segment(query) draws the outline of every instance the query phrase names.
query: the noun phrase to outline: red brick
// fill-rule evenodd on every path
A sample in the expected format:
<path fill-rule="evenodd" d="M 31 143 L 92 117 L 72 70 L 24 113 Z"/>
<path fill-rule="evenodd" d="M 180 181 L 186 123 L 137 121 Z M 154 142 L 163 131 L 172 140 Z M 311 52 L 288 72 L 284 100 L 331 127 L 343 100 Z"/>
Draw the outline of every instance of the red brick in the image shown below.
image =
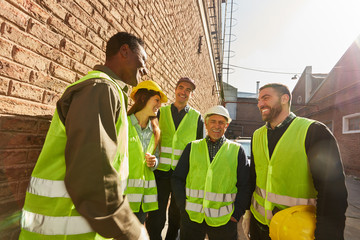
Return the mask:
<path fill-rule="evenodd" d="M 88 30 L 86 34 L 86 39 L 90 42 L 92 43 L 99 48 L 101 48 L 104 41 L 104 40 L 97 35 L 97 33 L 91 30 Z"/>
<path fill-rule="evenodd" d="M 67 37 L 67 39 L 72 40 L 74 40 L 76 36 L 76 32 L 74 31 L 65 24 L 64 25 L 64 21 L 59 19 L 55 17 L 50 17 L 47 21 L 47 23 L 49 27 L 52 31 L 57 32 L 61 35 Z"/>
<path fill-rule="evenodd" d="M 33 51 L 52 60 L 65 66 L 69 66 L 70 62 L 70 59 L 61 53 L 57 48 L 60 42 L 61 36 L 55 37 L 53 36 L 52 38 L 46 37 L 46 34 L 43 34 L 43 30 L 40 29 L 42 40 L 51 45 L 44 44 L 44 42 L 39 40 L 25 32 L 19 30 L 19 29 L 8 24 L 3 24 L 3 37 L 4 37 L 15 43 Z M 52 45 L 53 47 L 49 46 Z"/>
<path fill-rule="evenodd" d="M 55 92 L 46 91 L 44 92 L 43 101 L 41 101 L 45 104 L 50 105 L 56 105 L 56 103 L 60 98 L 61 96 L 62 95 Z"/>
<path fill-rule="evenodd" d="M 54 15 L 58 17 L 62 20 L 64 20 L 67 13 L 67 10 L 62 7 L 58 2 L 57 0 L 47 0 L 45 1 L 37 1 L 39 5 L 50 12 Z"/>
<path fill-rule="evenodd" d="M 67 14 L 66 19 L 65 17 L 65 22 L 70 28 L 74 30 L 82 36 L 84 36 L 85 35 L 87 26 L 81 22 L 81 21 L 71 14 Z"/>
<path fill-rule="evenodd" d="M 82 76 L 86 75 L 90 70 L 92 70 L 93 65 L 92 67 L 84 65 L 84 64 L 77 62 L 76 61 L 73 67 L 73 70 L 77 72 Z"/>
<path fill-rule="evenodd" d="M 65 19 L 65 21 L 71 28 L 77 32 L 82 36 L 84 36 L 86 31 L 86 28 L 89 27 L 90 29 L 97 30 L 99 26 L 88 13 L 87 13 L 73 1 L 63 1 L 62 0 L 61 5 L 69 11 Z"/>
<path fill-rule="evenodd" d="M 7 41 L 4 39 L 0 38 L 0 55 L 5 57 L 7 58 L 11 58 L 12 48 L 13 50 L 13 44 L 8 41 Z M 0 69 L 2 69 L 1 65 L 0 64 Z"/>
<path fill-rule="evenodd" d="M 68 86 L 71 80 L 68 80 L 69 82 L 65 82 L 66 80 L 64 81 L 53 77 L 43 72 L 36 71 L 32 71 L 30 75 L 29 82 L 30 82 L 36 86 L 42 88 L 60 93 L 62 93 L 65 89 Z"/>
<path fill-rule="evenodd" d="M 87 14 L 91 16 L 93 11 L 94 11 L 94 6 L 96 5 L 96 1 L 91 1 L 91 5 L 87 0 L 77 0 L 73 1 L 76 2 Z"/>
<path fill-rule="evenodd" d="M 40 147 L 43 143 L 45 138 L 43 135 L 27 134 L 21 133 L 17 133 L 13 132 L 13 133 L 0 132 L 0 149 L 20 149 L 24 147 L 29 146 L 35 147 L 36 146 Z"/>
<path fill-rule="evenodd" d="M 53 114 L 55 107 L 53 106 L 46 106 L 46 105 L 33 102 L 30 102 L 25 100 L 8 97 L 7 97 L 0 95 L 0 114 L 15 114 L 31 116 L 48 116 Z"/>
<path fill-rule="evenodd" d="M 6 182 L 4 183 L 0 183 L 0 190 L 1 188 L 0 195 L 0 202 L 9 202 L 7 201 L 12 200 L 16 199 L 17 192 L 18 190 L 18 186 L 17 182 L 13 182 L 9 183 L 10 182 Z M 4 170 L 5 175 L 6 177 L 7 170 Z"/>
<path fill-rule="evenodd" d="M 52 116 L 50 117 L 49 115 L 48 120 L 41 120 L 39 121 L 39 125 L 38 129 L 40 131 L 38 132 L 39 134 L 42 133 L 46 134 L 49 128 L 51 121 Z"/>
<path fill-rule="evenodd" d="M 1 165 L 5 168 L 9 167 L 10 166 L 27 163 L 27 154 L 28 154 L 26 150 L 8 150 L 6 151 L 0 151 L 0 153 Z"/>
<path fill-rule="evenodd" d="M 38 102 L 42 102 L 42 101 L 44 90 L 33 86 L 28 84 L 15 81 L 12 81 L 12 83 L 9 95 L 15 97 L 30 100 Z"/>
<path fill-rule="evenodd" d="M 114 28 L 117 29 L 121 28 L 121 24 L 123 17 L 119 11 L 119 9 L 112 7 L 109 12 L 105 13 L 103 17 L 104 17 L 107 22 Z"/>
<path fill-rule="evenodd" d="M 63 39 L 61 40 L 60 49 L 61 51 L 70 57 L 71 57 L 75 59 L 80 62 L 82 62 L 84 54 L 84 50 L 82 48 L 77 45 L 76 45 L 70 41 L 65 39 Z"/>
<path fill-rule="evenodd" d="M 29 179 L 31 175 L 32 171 L 32 169 L 27 167 L 26 165 L 21 165 L 21 167 L 10 167 L 3 170 L 8 182 L 13 183 L 11 182 L 16 182 L 15 186 L 11 186 L 13 187 L 10 191 L 14 192 L 14 194 L 17 194 L 18 190 L 17 182 L 20 180 Z"/>
<path fill-rule="evenodd" d="M 0 129 L 0 130 L 5 131 L 27 132 L 37 132 L 37 128 L 38 120 L 34 118 L 25 117 L 17 116 L 1 116 Z"/>
<path fill-rule="evenodd" d="M 2 77 L 0 77 L 0 95 L 7 95 L 9 90 L 9 84 L 10 80 Z"/>
<path fill-rule="evenodd" d="M 56 48 L 59 44 L 61 39 L 62 39 L 62 36 L 59 35 L 50 30 L 45 26 L 37 22 L 30 20 L 28 25 L 27 32 L 31 34 L 37 38 L 47 43 L 51 46 Z"/>
<path fill-rule="evenodd" d="M 10 78 L 16 79 L 20 81 L 28 82 L 30 75 L 31 70 L 28 68 L 24 66 L 22 66 L 18 64 L 5 59 L 0 58 L 0 75 L 9 77 Z"/>
<path fill-rule="evenodd" d="M 59 78 L 66 81 L 71 81 L 71 82 L 75 81 L 76 75 L 77 74 L 73 72 L 69 69 L 63 67 L 55 63 L 51 63 L 49 69 L 50 72 L 53 77 Z"/>
<path fill-rule="evenodd" d="M 92 57 L 94 56 L 87 54 L 86 53 L 83 63 L 90 68 L 93 68 L 96 64 L 100 64 L 103 62 L 100 59 Z"/>
<path fill-rule="evenodd" d="M 19 63 L 34 69 L 41 71 L 45 71 L 48 67 L 49 61 L 42 57 L 28 50 L 21 47 L 14 46 L 12 51 L 12 55 L 15 62 Z"/>
<path fill-rule="evenodd" d="M 28 153 L 27 160 L 26 162 L 30 164 L 34 164 L 35 166 L 35 162 L 36 163 L 41 151 L 41 149 L 37 149 L 39 150 L 29 150 Z"/>
<path fill-rule="evenodd" d="M 32 1 L 26 0 L 28 1 L 15 1 L 19 3 L 20 3 L 21 7 L 30 15 L 36 19 L 42 22 L 45 22 L 49 15 L 49 13 L 47 12 L 42 8 L 38 5 Z"/>
<path fill-rule="evenodd" d="M 26 28 L 29 17 L 21 11 L 6 1 L 1 1 L 0 14 L 1 17 L 13 23 L 19 27 L 19 28 L 24 29 Z"/>
<path fill-rule="evenodd" d="M 111 7 L 111 5 L 110 1 L 104 0 L 99 0 L 99 1 L 108 11 Z"/>

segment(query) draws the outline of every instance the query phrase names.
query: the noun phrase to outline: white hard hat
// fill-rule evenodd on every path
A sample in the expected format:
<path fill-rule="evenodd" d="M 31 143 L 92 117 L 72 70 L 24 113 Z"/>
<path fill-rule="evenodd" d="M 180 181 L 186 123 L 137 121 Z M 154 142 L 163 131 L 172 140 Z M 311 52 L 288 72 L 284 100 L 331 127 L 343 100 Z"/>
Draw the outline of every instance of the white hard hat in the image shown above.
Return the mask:
<path fill-rule="evenodd" d="M 228 110 L 224 107 L 220 105 L 215 105 L 217 106 L 214 106 L 208 109 L 206 113 L 205 112 L 205 116 L 204 118 L 206 119 L 208 115 L 212 115 L 214 114 L 224 116 L 226 118 L 227 118 L 229 124 L 232 120 L 230 117 Z"/>

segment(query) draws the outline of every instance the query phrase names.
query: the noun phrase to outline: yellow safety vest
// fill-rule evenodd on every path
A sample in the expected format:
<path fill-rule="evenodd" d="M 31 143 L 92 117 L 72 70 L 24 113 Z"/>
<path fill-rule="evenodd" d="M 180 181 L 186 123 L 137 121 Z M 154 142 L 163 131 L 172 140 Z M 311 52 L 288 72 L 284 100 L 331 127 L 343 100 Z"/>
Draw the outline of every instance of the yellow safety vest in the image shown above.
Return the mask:
<path fill-rule="evenodd" d="M 196 139 L 197 129 L 197 124 L 200 113 L 194 109 L 190 108 L 188 113 L 184 117 L 175 131 L 175 127 L 171 112 L 171 105 L 169 105 L 164 107 L 160 108 L 161 118 L 160 116 L 159 124 L 161 131 L 161 143 L 159 165 L 157 169 L 164 171 L 169 171 L 171 167 L 174 170 L 183 151 L 188 143 Z"/>
<path fill-rule="evenodd" d="M 265 225 L 269 225 L 272 217 L 274 208 L 280 210 L 297 205 L 316 205 L 316 200 L 317 192 L 314 187 L 305 148 L 305 141 L 308 128 L 313 122 L 312 120 L 296 117 L 277 143 L 270 160 L 269 156 L 267 136 L 267 129 L 265 125 L 254 132 L 252 144 L 252 149 L 254 156 L 256 175 L 256 188 L 253 194 L 251 207 L 251 211 L 256 219 L 261 223 Z"/>
<path fill-rule="evenodd" d="M 103 239 L 91 227 L 85 218 L 80 215 L 76 209 L 69 195 L 65 186 L 64 179 L 66 171 L 65 156 L 65 148 L 67 140 L 65 127 L 61 121 L 56 110 L 45 140 L 44 145 L 32 174 L 26 194 L 24 206 L 22 211 L 21 228 L 19 239 L 33 240 L 38 239 L 44 240 L 63 239 Z M 122 191 L 126 188 L 128 173 L 128 150 L 127 141 L 122 141 L 128 137 L 128 126 L 124 95 L 119 85 L 105 73 L 98 71 L 91 71 L 85 76 L 67 87 L 72 86 L 89 79 L 103 78 L 109 80 L 117 86 L 120 97 L 121 105 L 121 113 L 116 123 L 116 127 L 118 139 L 121 144 L 118 147 L 116 155 L 113 161 L 113 166 L 120 174 Z"/>
<path fill-rule="evenodd" d="M 141 142 L 135 127 L 132 125 L 130 117 L 128 117 L 129 127 L 129 175 L 127 188 L 125 192 L 128 198 L 130 205 L 131 209 L 135 212 L 139 212 L 141 204 L 143 212 L 153 211 L 158 209 L 157 188 L 154 173 L 149 168 L 146 164 L 144 150 Z M 153 133 L 150 142 L 145 153 L 147 152 L 153 154 L 155 151 L 155 146 L 154 135 Z"/>
<path fill-rule="evenodd" d="M 192 142 L 189 161 L 189 171 L 186 180 L 186 210 L 191 220 L 198 223 L 202 223 L 204 219 L 209 226 L 218 227 L 226 224 L 230 219 L 234 210 L 234 203 L 237 192 L 237 176 L 238 154 L 240 148 L 239 144 L 226 140 L 210 164 L 209 154 L 206 139 L 198 140 Z"/>

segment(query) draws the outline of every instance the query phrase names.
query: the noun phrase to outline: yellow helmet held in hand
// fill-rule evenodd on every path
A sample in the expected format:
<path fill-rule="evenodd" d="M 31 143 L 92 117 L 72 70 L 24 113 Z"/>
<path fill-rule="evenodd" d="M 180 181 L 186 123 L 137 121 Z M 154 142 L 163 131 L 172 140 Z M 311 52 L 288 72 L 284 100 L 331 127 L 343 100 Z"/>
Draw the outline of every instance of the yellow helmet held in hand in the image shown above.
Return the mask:
<path fill-rule="evenodd" d="M 316 220 L 316 210 L 315 206 L 309 205 L 298 205 L 283 210 L 276 213 L 271 220 L 269 229 L 270 231 L 270 236 L 272 240 L 314 240 L 314 235 Z"/>

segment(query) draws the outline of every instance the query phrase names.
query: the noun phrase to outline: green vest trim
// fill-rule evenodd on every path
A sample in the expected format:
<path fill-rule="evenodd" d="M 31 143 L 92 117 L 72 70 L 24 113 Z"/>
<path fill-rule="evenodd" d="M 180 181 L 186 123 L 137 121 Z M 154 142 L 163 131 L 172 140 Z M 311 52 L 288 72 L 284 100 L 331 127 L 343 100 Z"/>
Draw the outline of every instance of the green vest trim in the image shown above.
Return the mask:
<path fill-rule="evenodd" d="M 146 164 L 144 150 L 137 132 L 135 128 L 131 123 L 130 117 L 128 117 L 129 127 L 129 174 L 128 185 L 125 194 L 127 195 L 131 209 L 135 212 L 139 212 L 141 205 L 143 212 L 153 211 L 158 209 L 157 188 L 154 174 Z M 150 142 L 147 148 L 146 152 L 153 154 L 155 147 L 154 135 L 153 133 Z"/>
<path fill-rule="evenodd" d="M 26 194 L 25 201 L 22 213 L 20 239 L 104 239 L 94 232 L 89 224 L 77 211 L 66 189 L 64 181 L 66 170 L 65 158 L 64 153 L 67 140 L 65 127 L 59 117 L 56 109 L 46 137 L 43 148 L 33 171 Z M 84 77 L 72 84 L 67 87 L 69 87 L 89 79 L 98 78 L 104 78 L 114 83 L 118 90 L 121 103 L 121 111 L 120 116 L 116 123 L 117 134 L 119 142 L 123 143 L 118 147 L 116 156 L 113 161 L 113 166 L 120 174 L 123 190 L 126 186 L 128 173 L 128 152 L 127 142 L 121 141 L 128 133 L 127 119 L 124 95 L 119 85 L 105 73 L 98 71 L 91 71 Z M 50 159 L 53 164 L 48 164 Z"/>
<path fill-rule="evenodd" d="M 267 135 L 267 129 L 265 125 L 254 132 L 252 145 L 254 157 L 256 174 L 257 175 L 256 184 L 256 188 L 253 194 L 252 203 L 250 208 L 255 218 L 264 225 L 269 225 L 272 217 L 274 208 L 280 210 L 297 205 L 316 205 L 316 200 L 317 192 L 314 187 L 305 148 L 305 141 L 308 128 L 314 121 L 304 118 L 296 117 L 285 132 L 278 142 L 270 160 L 269 157 Z"/>
<path fill-rule="evenodd" d="M 209 157 L 206 139 L 192 141 L 189 162 L 189 170 L 186 181 L 186 210 L 191 220 L 198 223 L 202 223 L 204 219 L 209 226 L 215 227 L 225 225 L 230 219 L 234 210 L 234 203 L 237 191 L 236 182 L 237 184 L 237 172 L 239 145 L 228 140 L 223 144 L 211 163 Z"/>
<path fill-rule="evenodd" d="M 171 105 L 169 105 L 164 107 L 160 108 L 161 116 L 159 121 L 159 125 L 161 130 L 161 143 L 159 165 L 157 169 L 164 171 L 169 171 L 171 167 L 174 170 L 183 151 L 188 143 L 196 139 L 197 127 L 197 123 L 200 113 L 194 109 L 190 108 L 188 113 L 184 116 L 176 131 L 171 112 Z"/>

